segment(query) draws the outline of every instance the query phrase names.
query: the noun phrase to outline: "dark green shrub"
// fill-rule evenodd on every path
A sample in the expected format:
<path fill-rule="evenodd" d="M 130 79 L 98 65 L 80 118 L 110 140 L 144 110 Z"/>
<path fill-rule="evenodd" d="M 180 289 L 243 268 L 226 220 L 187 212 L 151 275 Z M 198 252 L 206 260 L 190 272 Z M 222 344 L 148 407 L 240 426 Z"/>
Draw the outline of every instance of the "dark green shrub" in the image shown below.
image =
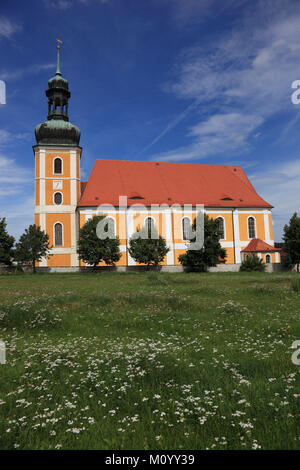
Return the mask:
<path fill-rule="evenodd" d="M 255 271 L 264 272 L 266 268 L 266 266 L 260 258 L 259 259 L 257 255 L 249 255 L 242 263 L 240 267 L 240 271 Z"/>

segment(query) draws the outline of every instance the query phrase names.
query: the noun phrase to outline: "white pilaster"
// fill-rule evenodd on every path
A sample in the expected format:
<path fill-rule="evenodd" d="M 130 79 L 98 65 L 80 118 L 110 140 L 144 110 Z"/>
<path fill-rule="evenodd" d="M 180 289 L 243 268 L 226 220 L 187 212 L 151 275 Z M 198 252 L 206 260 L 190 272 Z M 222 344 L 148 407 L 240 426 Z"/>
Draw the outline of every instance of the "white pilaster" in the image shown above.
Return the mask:
<path fill-rule="evenodd" d="M 167 254 L 167 265 L 174 265 L 174 248 L 172 232 L 172 211 L 167 209 L 166 210 L 165 214 L 166 234 L 166 241 L 167 245 L 170 249 L 170 250 Z"/>
<path fill-rule="evenodd" d="M 136 265 L 136 264 L 135 260 L 131 257 L 128 250 L 129 246 L 129 241 L 134 232 L 134 225 L 133 212 L 129 210 L 126 214 L 127 235 L 127 262 L 128 266 Z"/>
<path fill-rule="evenodd" d="M 45 206 L 45 150 L 40 150 L 40 171 L 39 175 L 40 191 L 40 204 L 41 206 Z"/>
<path fill-rule="evenodd" d="M 235 263 L 241 263 L 241 246 L 240 242 L 239 225 L 239 216 L 238 209 L 234 209 L 233 212 L 233 220 L 234 240 L 234 249 L 235 259 Z"/>
<path fill-rule="evenodd" d="M 46 231 L 46 215 L 45 213 L 41 213 L 40 216 L 40 227 L 45 233 Z M 43 267 L 47 267 L 47 257 L 45 257 L 39 262 L 39 266 Z"/>
<path fill-rule="evenodd" d="M 264 222 L 265 238 L 265 242 L 269 244 L 273 245 L 273 240 L 270 239 L 270 235 L 269 218 L 269 212 L 268 210 L 264 210 Z"/>
<path fill-rule="evenodd" d="M 71 201 L 71 205 L 76 206 L 77 204 L 77 170 L 76 151 L 71 150 L 70 153 L 70 193 L 71 191 L 70 197 Z"/>

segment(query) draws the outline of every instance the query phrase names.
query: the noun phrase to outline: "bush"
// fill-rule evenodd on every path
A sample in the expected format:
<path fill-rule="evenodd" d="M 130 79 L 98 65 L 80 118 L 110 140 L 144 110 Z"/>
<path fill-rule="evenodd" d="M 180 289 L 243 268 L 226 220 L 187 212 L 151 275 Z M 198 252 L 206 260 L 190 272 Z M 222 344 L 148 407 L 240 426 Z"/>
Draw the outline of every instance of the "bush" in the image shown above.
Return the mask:
<path fill-rule="evenodd" d="M 260 258 L 259 259 L 257 255 L 251 255 L 243 261 L 240 267 L 240 271 L 255 271 L 264 272 L 266 268 L 266 266 Z"/>

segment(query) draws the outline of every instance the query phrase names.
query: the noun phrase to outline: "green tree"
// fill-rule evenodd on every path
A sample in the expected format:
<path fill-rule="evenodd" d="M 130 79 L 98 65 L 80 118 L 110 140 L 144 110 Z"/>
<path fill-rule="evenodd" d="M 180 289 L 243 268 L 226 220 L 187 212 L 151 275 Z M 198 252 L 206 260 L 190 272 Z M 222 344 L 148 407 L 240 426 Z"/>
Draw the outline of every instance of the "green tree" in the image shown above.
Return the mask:
<path fill-rule="evenodd" d="M 299 272 L 300 256 L 300 217 L 298 217 L 296 211 L 291 218 L 288 225 L 287 223 L 284 227 L 284 233 L 283 238 L 284 242 L 283 251 L 287 254 L 284 258 L 284 264 L 289 267 L 297 266 L 297 272 Z"/>
<path fill-rule="evenodd" d="M 6 265 L 11 265 L 11 260 L 13 255 L 13 251 L 12 249 L 15 241 L 14 237 L 9 235 L 6 228 L 7 227 L 6 220 L 5 218 L 1 218 L 0 221 L 0 263 L 2 263 Z"/>
<path fill-rule="evenodd" d="M 181 264 L 189 270 L 192 271 L 205 272 L 209 267 L 216 266 L 220 258 L 226 258 L 226 250 L 222 248 L 219 241 L 221 237 L 221 232 L 218 220 L 210 218 L 204 213 L 204 240 L 203 247 L 197 250 L 187 249 L 186 253 L 179 255 L 178 259 Z M 193 224 L 192 229 L 195 233 L 196 229 L 197 218 L 195 218 Z"/>
<path fill-rule="evenodd" d="M 167 247 L 165 239 L 161 236 L 158 235 L 156 228 L 152 225 L 152 229 L 148 229 L 145 225 L 141 230 L 139 230 L 130 238 L 129 243 L 129 248 L 128 250 L 132 258 L 138 263 L 147 265 L 148 269 L 151 265 L 158 266 L 160 262 L 162 262 L 170 249 Z"/>
<path fill-rule="evenodd" d="M 30 263 L 32 265 L 34 274 L 36 271 L 36 262 L 41 261 L 41 259 L 49 254 L 51 248 L 49 244 L 49 237 L 40 227 L 33 224 L 28 227 L 20 238 L 18 243 L 16 245 L 15 256 L 16 260 L 22 264 L 26 263 Z"/>
<path fill-rule="evenodd" d="M 90 265 L 95 269 L 98 264 L 103 261 L 108 265 L 113 265 L 121 258 L 121 254 L 119 246 L 120 245 L 119 238 L 113 234 L 109 222 L 105 226 L 104 222 L 106 217 L 102 215 L 91 218 L 87 221 L 84 226 L 80 229 L 78 247 L 77 251 L 81 260 Z M 98 224 L 103 222 L 103 227 L 107 228 L 103 231 L 107 233 L 107 238 L 99 238 L 97 231 Z"/>
<path fill-rule="evenodd" d="M 240 267 L 240 271 L 255 271 L 264 272 L 266 268 L 266 266 L 260 258 L 259 259 L 257 255 L 248 255 L 248 256 L 242 263 Z"/>

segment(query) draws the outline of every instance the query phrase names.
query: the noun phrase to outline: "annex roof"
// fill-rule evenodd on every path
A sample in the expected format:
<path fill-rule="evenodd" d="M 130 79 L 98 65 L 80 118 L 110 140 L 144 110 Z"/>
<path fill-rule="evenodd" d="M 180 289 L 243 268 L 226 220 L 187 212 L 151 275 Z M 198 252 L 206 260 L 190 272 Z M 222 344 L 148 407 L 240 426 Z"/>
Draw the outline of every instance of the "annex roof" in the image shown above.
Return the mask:
<path fill-rule="evenodd" d="M 275 247 L 267 243 L 260 239 L 255 238 L 250 241 L 250 242 L 246 247 L 242 249 L 242 252 L 272 252 L 281 251 L 281 249 Z"/>

